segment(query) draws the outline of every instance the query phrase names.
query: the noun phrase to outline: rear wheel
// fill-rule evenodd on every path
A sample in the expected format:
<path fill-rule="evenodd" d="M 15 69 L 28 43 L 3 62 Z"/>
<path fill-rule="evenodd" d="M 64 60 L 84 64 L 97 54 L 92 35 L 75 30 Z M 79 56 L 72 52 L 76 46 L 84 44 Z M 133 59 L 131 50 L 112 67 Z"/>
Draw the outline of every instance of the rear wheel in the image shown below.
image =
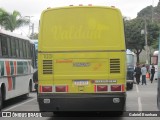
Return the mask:
<path fill-rule="evenodd" d="M 3 95 L 1 88 L 0 91 L 0 112 L 3 107 L 3 97 L 2 93 Z"/>
<path fill-rule="evenodd" d="M 32 92 L 32 83 L 30 79 L 29 88 L 30 92 Z"/>
<path fill-rule="evenodd" d="M 26 100 L 29 96 L 30 90 L 30 84 L 28 88 L 28 93 L 25 94 L 25 95 Z"/>
<path fill-rule="evenodd" d="M 29 97 L 30 89 L 30 85 L 28 88 L 28 92 L 20 97 L 20 98 L 25 99 L 27 99 Z"/>
<path fill-rule="evenodd" d="M 127 90 L 129 90 L 133 88 L 133 83 L 127 83 Z"/>
<path fill-rule="evenodd" d="M 133 83 L 130 84 L 130 89 L 134 88 L 133 87 Z"/>

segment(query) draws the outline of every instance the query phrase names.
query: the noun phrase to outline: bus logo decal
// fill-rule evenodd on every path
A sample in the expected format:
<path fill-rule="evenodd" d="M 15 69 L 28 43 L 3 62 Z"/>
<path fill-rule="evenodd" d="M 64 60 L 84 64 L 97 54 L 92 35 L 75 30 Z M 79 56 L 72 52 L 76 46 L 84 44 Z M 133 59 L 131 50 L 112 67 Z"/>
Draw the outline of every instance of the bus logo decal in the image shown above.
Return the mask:
<path fill-rule="evenodd" d="M 74 64 L 73 62 L 73 67 L 89 67 L 90 65 L 90 63 L 86 62 L 88 63 L 84 62 L 75 62 Z"/>

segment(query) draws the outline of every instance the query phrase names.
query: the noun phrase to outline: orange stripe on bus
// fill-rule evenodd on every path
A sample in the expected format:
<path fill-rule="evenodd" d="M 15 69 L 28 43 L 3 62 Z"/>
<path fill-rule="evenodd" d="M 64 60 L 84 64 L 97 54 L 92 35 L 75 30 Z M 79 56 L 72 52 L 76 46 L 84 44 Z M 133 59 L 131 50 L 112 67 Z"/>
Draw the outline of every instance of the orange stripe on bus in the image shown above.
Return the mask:
<path fill-rule="evenodd" d="M 17 69 L 16 61 L 14 61 L 14 75 L 16 75 L 16 70 L 17 72 L 16 68 Z"/>
<path fill-rule="evenodd" d="M 10 62 L 9 61 L 5 61 L 6 67 L 7 76 L 10 76 Z M 11 77 L 7 77 L 8 79 L 8 91 L 12 90 L 12 81 Z"/>
<path fill-rule="evenodd" d="M 72 63 L 74 61 L 72 60 L 56 60 L 56 63 Z"/>

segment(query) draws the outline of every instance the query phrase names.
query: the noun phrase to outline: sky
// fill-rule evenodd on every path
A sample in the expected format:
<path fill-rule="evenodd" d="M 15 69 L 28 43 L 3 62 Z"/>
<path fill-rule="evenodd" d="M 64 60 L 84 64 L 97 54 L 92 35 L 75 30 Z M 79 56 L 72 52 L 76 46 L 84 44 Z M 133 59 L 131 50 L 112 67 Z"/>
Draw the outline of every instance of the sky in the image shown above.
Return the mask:
<path fill-rule="evenodd" d="M 55 7 L 59 7 L 73 5 L 77 6 L 77 5 L 81 4 L 86 5 L 91 4 L 97 6 L 95 5 L 102 6 L 115 6 L 115 7 L 120 9 L 122 13 L 122 15 L 128 17 L 132 19 L 136 17 L 138 12 L 147 6 L 154 5 L 152 6 L 156 6 L 157 5 L 159 0 L 0 0 L 0 8 L 2 8 L 9 12 L 14 12 L 12 11 L 16 10 L 20 12 L 22 16 L 30 16 L 30 19 L 31 23 L 34 23 L 34 32 L 38 32 L 38 25 L 41 13 L 41 12 L 49 7 L 53 8 Z M 16 33 L 21 34 L 25 36 L 27 36 L 31 30 L 29 32 L 29 26 L 25 26 L 27 27 L 23 27 L 15 31 Z"/>

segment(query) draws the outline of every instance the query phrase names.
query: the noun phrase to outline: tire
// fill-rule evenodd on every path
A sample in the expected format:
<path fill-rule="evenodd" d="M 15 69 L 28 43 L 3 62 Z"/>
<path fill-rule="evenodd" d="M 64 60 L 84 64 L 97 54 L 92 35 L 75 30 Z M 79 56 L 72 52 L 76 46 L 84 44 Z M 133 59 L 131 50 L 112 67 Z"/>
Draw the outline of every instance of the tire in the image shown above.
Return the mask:
<path fill-rule="evenodd" d="M 133 87 L 133 83 L 129 84 L 127 84 L 127 90 L 131 90 Z"/>
<path fill-rule="evenodd" d="M 29 97 L 30 89 L 30 85 L 28 88 L 28 93 L 24 94 L 21 96 L 20 97 L 20 98 L 25 99 L 27 99 Z"/>
<path fill-rule="evenodd" d="M 133 84 L 134 83 L 130 84 L 130 89 L 133 89 Z"/>
<path fill-rule="evenodd" d="M 24 95 L 26 99 L 29 97 L 30 89 L 30 84 L 28 88 L 28 93 L 27 93 Z"/>
<path fill-rule="evenodd" d="M 29 87 L 29 91 L 32 92 L 32 83 L 30 79 Z"/>
<path fill-rule="evenodd" d="M 0 88 L 0 112 L 3 107 L 3 99 L 2 90 Z"/>
<path fill-rule="evenodd" d="M 130 90 L 130 84 L 127 84 L 127 90 Z"/>

